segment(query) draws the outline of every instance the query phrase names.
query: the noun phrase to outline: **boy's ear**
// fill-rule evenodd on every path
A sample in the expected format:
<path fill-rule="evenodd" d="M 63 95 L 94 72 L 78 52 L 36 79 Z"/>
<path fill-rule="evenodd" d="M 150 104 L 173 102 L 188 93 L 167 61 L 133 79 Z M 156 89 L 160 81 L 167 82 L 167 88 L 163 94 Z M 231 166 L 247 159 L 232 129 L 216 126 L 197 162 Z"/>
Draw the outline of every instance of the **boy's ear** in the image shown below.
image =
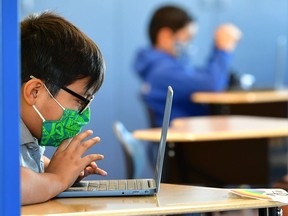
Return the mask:
<path fill-rule="evenodd" d="M 43 84 L 41 80 L 34 78 L 26 82 L 23 86 L 23 97 L 27 104 L 32 105 L 30 106 L 34 105 L 41 90 L 43 86 Z"/>
<path fill-rule="evenodd" d="M 173 37 L 173 33 L 171 29 L 167 27 L 164 27 L 160 29 L 157 36 L 158 42 L 162 41 L 166 41 L 163 43 L 167 43 L 168 40 L 170 42 L 171 41 Z"/>
<path fill-rule="evenodd" d="M 173 54 L 174 52 L 174 34 L 171 29 L 167 27 L 164 27 L 159 30 L 156 41 L 156 47 L 169 53 Z"/>

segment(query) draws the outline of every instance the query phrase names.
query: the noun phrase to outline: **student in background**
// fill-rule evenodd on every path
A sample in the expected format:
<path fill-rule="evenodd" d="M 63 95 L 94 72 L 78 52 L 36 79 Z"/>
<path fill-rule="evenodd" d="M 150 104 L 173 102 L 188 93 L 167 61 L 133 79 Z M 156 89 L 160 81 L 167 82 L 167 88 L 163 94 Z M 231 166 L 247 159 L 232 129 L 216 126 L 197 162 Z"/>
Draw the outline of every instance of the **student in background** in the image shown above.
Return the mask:
<path fill-rule="evenodd" d="M 105 171 L 98 167 L 95 161 L 102 160 L 104 156 L 96 153 L 84 155 L 91 147 L 99 142 L 100 138 L 96 136 L 91 138 L 93 131 L 89 130 L 80 133 L 82 127 L 88 123 L 90 118 L 90 110 L 89 105 L 94 95 L 99 89 L 103 83 L 105 67 L 102 55 L 96 44 L 72 24 L 61 17 L 50 12 L 38 14 L 32 14 L 21 22 L 21 119 L 20 123 L 21 131 L 20 163 L 21 169 L 21 201 L 22 205 L 44 202 L 52 198 L 72 185 L 75 181 L 80 180 L 90 174 L 108 175 Z M 51 146 L 58 147 L 51 160 L 44 156 L 45 146 Z"/>
<path fill-rule="evenodd" d="M 221 91 L 226 89 L 228 85 L 233 52 L 241 36 L 241 31 L 235 26 L 231 24 L 225 24 L 218 27 L 215 32 L 214 39 L 214 46 L 212 49 L 210 57 L 205 66 L 199 67 L 195 66 L 187 53 L 190 41 L 197 34 L 197 24 L 192 16 L 182 9 L 178 7 L 167 5 L 156 10 L 151 19 L 148 30 L 151 45 L 140 50 L 137 54 L 134 64 L 134 69 L 144 83 L 141 90 L 144 102 L 153 115 L 154 121 L 154 126 L 161 126 L 162 122 L 167 86 L 171 85 L 174 90 L 174 98 L 171 116 L 171 120 L 177 117 L 194 116 L 206 115 L 209 114 L 208 106 L 192 103 L 190 97 L 192 93 L 199 91 Z"/>

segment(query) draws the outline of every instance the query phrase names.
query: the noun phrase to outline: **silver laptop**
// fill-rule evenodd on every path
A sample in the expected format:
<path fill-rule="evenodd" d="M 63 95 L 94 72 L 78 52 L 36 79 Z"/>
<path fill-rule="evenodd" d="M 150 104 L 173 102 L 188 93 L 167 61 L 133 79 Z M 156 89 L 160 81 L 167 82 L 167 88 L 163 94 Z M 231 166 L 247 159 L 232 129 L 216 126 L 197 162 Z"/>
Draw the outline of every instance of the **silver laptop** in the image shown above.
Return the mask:
<path fill-rule="evenodd" d="M 158 193 L 161 181 L 162 171 L 164 160 L 167 133 L 169 126 L 170 116 L 172 104 L 173 96 L 173 90 L 171 86 L 168 86 L 165 108 L 162 127 L 161 137 L 159 146 L 156 166 L 155 171 L 154 179 L 128 179 L 98 180 L 82 181 L 74 185 L 58 195 L 57 197 L 86 197 L 109 196 L 134 196 L 153 195 Z"/>

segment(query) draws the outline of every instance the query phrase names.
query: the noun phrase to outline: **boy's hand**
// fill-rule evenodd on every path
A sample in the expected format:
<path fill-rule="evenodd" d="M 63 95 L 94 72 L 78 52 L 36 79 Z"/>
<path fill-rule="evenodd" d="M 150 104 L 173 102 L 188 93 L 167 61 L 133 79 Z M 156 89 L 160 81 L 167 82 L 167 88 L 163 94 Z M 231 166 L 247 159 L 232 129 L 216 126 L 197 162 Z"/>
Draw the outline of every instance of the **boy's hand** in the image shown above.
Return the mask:
<path fill-rule="evenodd" d="M 77 182 L 81 181 L 84 178 L 90 175 L 91 174 L 97 174 L 102 176 L 106 176 L 107 174 L 107 172 L 97 166 L 97 165 L 94 161 L 92 162 L 82 171 L 81 172 L 79 176 L 76 181 Z"/>
<path fill-rule="evenodd" d="M 63 183 L 64 190 L 73 184 L 79 175 L 84 169 L 84 177 L 86 172 L 87 176 L 92 173 L 96 173 L 102 175 L 108 174 L 103 170 L 97 167 L 95 161 L 102 160 L 105 156 L 98 154 L 90 154 L 83 156 L 91 147 L 100 141 L 100 137 L 94 137 L 90 139 L 85 140 L 88 136 L 92 135 L 93 131 L 92 130 L 88 130 L 79 134 L 72 138 L 70 142 L 67 140 L 62 142 L 62 143 L 55 152 L 45 172 L 50 173 L 56 175 L 61 183 Z"/>
<path fill-rule="evenodd" d="M 228 23 L 229 24 L 224 24 L 220 26 L 216 29 L 215 36 L 215 44 L 217 48 L 222 50 L 229 51 L 233 51 L 238 43 L 242 36 L 242 33 L 240 29 L 236 26 Z"/>

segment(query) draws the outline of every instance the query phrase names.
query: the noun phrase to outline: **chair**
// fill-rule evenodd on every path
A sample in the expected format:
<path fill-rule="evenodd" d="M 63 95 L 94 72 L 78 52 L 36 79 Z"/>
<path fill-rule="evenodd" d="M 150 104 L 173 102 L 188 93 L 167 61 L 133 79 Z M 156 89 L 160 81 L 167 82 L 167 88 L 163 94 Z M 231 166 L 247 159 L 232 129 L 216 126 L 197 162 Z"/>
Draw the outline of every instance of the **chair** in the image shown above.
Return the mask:
<path fill-rule="evenodd" d="M 158 127 L 156 121 L 155 113 L 154 112 L 151 107 L 147 104 L 142 94 L 140 94 L 140 99 L 143 105 L 146 112 L 146 114 L 148 118 L 149 124 L 151 128 L 155 128 Z M 152 142 L 148 142 L 150 143 L 147 143 L 147 148 L 149 160 L 151 161 L 151 165 L 152 165 L 156 164 L 158 149 L 158 145 Z"/>
<path fill-rule="evenodd" d="M 140 140 L 135 139 L 132 135 L 121 122 L 118 121 L 113 123 L 113 130 L 117 138 L 121 145 L 125 155 L 127 171 L 127 178 L 130 179 L 141 178 L 145 169 L 147 166 L 147 158 L 145 146 Z"/>
<path fill-rule="evenodd" d="M 149 123 L 151 128 L 157 127 L 156 120 L 156 118 L 153 110 L 152 109 L 147 103 L 144 98 L 142 94 L 139 95 L 140 99 L 140 100 L 142 103 L 146 112 L 146 114 L 148 118 Z"/>

